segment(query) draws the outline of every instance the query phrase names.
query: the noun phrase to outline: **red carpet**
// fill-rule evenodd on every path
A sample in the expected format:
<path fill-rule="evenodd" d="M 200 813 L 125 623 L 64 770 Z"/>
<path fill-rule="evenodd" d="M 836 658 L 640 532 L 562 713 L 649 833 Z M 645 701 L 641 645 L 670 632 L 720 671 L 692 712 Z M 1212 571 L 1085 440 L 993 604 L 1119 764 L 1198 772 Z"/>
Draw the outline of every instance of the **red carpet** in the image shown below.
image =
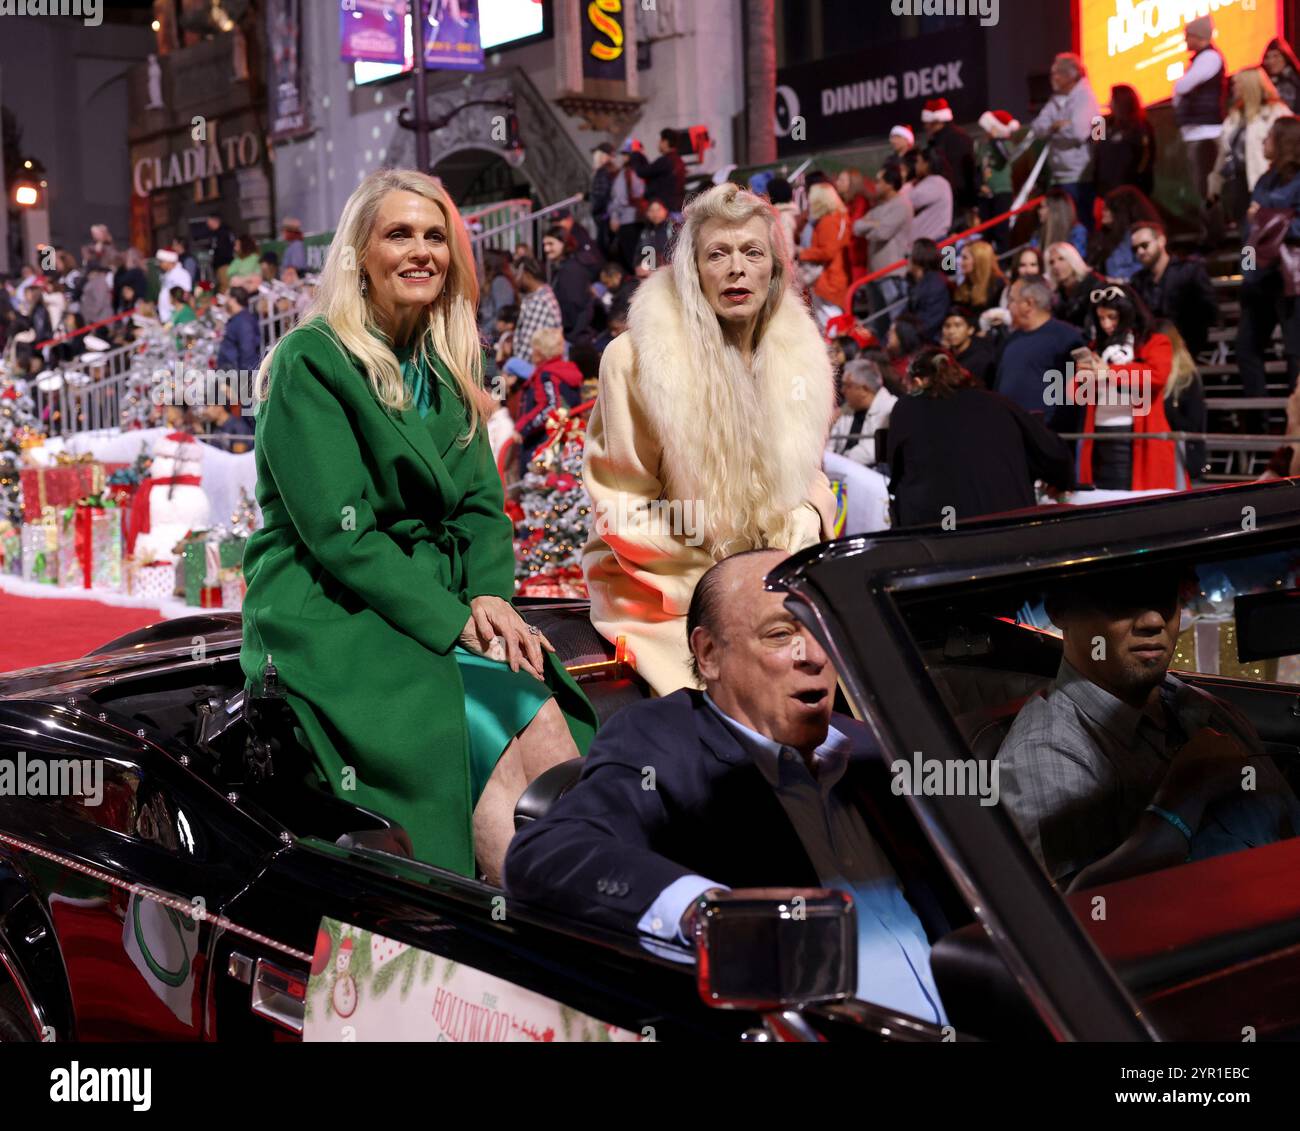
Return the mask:
<path fill-rule="evenodd" d="M 0 666 L 0 673 L 78 657 L 119 636 L 163 619 L 159 610 L 104 605 L 94 601 L 20 597 L 0 591 Z"/>

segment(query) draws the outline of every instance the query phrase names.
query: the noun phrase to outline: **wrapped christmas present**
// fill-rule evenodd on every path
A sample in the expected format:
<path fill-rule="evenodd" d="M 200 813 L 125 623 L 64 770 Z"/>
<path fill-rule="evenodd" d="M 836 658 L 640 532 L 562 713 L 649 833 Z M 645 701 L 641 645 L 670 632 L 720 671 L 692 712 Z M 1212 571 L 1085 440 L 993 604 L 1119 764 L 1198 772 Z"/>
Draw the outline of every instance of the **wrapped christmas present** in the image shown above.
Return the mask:
<path fill-rule="evenodd" d="M 59 529 L 57 520 L 26 522 L 21 529 L 21 546 L 22 576 L 24 580 L 47 584 L 57 584 L 58 573 Z"/>
<path fill-rule="evenodd" d="M 22 576 L 22 542 L 20 528 L 8 520 L 0 520 L 0 573 Z"/>
<path fill-rule="evenodd" d="M 190 532 L 177 546 L 175 552 L 180 556 L 182 584 L 186 604 L 199 607 L 219 607 L 221 603 L 221 587 L 220 572 L 222 568 L 223 542 L 229 537 L 223 529 Z M 235 563 L 242 562 L 242 545 Z"/>
<path fill-rule="evenodd" d="M 100 588 L 119 592 L 123 587 L 123 541 L 121 511 L 110 499 L 85 499 L 74 507 L 66 508 L 61 516 L 59 539 L 59 585 L 84 588 Z"/>
<path fill-rule="evenodd" d="M 126 590 L 129 595 L 146 597 L 160 603 L 172 599 L 175 580 L 175 565 L 169 562 L 143 562 L 131 557 L 125 564 Z"/>
<path fill-rule="evenodd" d="M 222 568 L 220 573 L 221 589 L 220 603 L 223 608 L 241 608 L 246 587 L 242 566 Z"/>
<path fill-rule="evenodd" d="M 102 493 L 105 479 L 105 466 L 88 455 L 77 457 L 59 453 L 54 466 L 43 468 L 23 468 L 19 473 L 23 496 L 23 517 L 25 524 L 40 520 L 47 507 L 58 509 L 75 505 L 79 499 L 98 496 Z"/>

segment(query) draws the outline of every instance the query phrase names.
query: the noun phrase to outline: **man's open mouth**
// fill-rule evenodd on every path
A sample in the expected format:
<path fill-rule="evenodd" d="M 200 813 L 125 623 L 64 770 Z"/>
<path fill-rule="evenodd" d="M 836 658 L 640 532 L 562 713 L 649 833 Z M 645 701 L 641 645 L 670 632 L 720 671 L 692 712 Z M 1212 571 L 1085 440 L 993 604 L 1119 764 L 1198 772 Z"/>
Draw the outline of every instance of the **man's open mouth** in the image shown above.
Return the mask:
<path fill-rule="evenodd" d="M 827 696 L 825 689 L 813 688 L 794 693 L 793 697 L 800 702 L 809 706 L 819 706 L 824 702 Z"/>

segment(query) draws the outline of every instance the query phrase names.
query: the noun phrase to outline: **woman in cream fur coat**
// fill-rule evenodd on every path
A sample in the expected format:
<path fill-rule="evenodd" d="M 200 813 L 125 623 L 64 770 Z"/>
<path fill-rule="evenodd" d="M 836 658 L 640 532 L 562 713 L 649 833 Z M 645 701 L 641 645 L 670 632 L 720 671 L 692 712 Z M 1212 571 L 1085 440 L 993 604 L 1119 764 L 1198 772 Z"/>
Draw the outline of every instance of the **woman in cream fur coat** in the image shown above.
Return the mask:
<path fill-rule="evenodd" d="M 696 683 L 691 670 L 684 622 L 696 583 L 712 564 L 731 554 L 760 546 L 799 550 L 830 536 L 836 504 L 820 465 L 834 404 L 832 369 L 826 348 L 808 309 L 792 290 L 791 257 L 779 219 L 768 202 L 734 184 L 722 184 L 697 197 L 687 209 L 671 262 L 641 283 L 631 305 L 627 332 L 612 342 L 602 358 L 599 392 L 587 432 L 584 479 L 593 503 L 594 524 L 582 558 L 594 625 L 609 641 L 625 636 L 639 672 L 659 696 Z"/>

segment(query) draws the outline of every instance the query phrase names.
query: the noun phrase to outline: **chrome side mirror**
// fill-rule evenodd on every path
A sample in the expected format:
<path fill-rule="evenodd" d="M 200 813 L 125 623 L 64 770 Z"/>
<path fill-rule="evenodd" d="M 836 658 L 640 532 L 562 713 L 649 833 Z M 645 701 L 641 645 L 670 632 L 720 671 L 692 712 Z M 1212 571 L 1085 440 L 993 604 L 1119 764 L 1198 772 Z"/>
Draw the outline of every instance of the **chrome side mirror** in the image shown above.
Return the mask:
<path fill-rule="evenodd" d="M 700 898 L 694 919 L 697 984 L 702 1000 L 711 1007 L 765 1012 L 844 999 L 853 995 L 857 981 L 857 941 L 856 912 L 849 894 L 833 889 L 741 889 Z"/>

